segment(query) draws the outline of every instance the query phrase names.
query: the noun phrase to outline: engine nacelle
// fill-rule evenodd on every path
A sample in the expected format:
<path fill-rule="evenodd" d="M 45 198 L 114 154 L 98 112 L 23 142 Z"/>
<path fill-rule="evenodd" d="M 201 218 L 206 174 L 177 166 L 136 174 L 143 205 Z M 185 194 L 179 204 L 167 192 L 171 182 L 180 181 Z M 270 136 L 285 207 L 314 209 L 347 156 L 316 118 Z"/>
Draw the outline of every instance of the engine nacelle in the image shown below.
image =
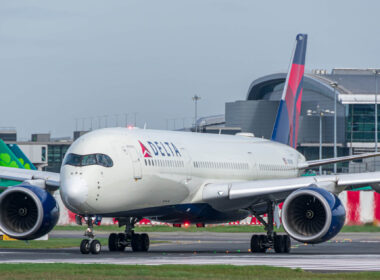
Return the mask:
<path fill-rule="evenodd" d="M 30 185 L 17 185 L 19 186 L 10 187 L 0 195 L 0 229 L 10 237 L 22 240 L 30 240 L 38 238 L 46 234 L 51 231 L 53 227 L 57 224 L 59 216 L 59 208 L 58 204 L 51 194 L 40 188 Z"/>
<path fill-rule="evenodd" d="M 288 196 L 284 202 L 282 210 L 282 222 L 285 230 L 292 238 L 301 242 L 314 244 L 324 242 L 332 238 L 339 233 L 345 222 L 346 212 L 340 200 L 336 195 L 318 187 L 311 185 L 310 187 L 297 190 Z"/>

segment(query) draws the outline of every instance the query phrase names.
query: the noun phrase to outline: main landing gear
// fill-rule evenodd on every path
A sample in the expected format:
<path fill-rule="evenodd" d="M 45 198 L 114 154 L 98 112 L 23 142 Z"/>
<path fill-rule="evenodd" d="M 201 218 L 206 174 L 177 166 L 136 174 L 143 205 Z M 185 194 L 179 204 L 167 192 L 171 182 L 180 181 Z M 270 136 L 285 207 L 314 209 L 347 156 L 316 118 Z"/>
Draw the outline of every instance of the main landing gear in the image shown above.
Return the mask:
<path fill-rule="evenodd" d="M 84 235 L 86 238 L 81 241 L 80 246 L 80 252 L 83 254 L 88 254 L 90 253 L 95 254 L 99 254 L 101 250 L 101 244 L 99 240 L 95 239 L 95 236 L 93 232 L 93 221 L 92 217 L 84 217 L 84 219 L 87 223 L 88 227 L 85 232 Z"/>
<path fill-rule="evenodd" d="M 251 209 L 252 214 L 265 226 L 265 230 L 268 231 L 266 235 L 261 234 L 261 235 L 254 234 L 251 239 L 251 253 L 265 253 L 269 248 L 273 248 L 276 253 L 289 253 L 291 248 L 291 241 L 289 235 L 279 235 L 275 232 L 273 227 L 274 219 L 274 202 L 268 202 L 268 222 L 265 221 L 261 216 L 256 214 L 254 210 Z"/>
<path fill-rule="evenodd" d="M 138 223 L 138 218 L 127 218 L 125 219 L 119 219 L 119 225 L 120 227 L 124 225 L 126 226 L 125 233 L 112 233 L 109 235 L 108 244 L 110 251 L 124 251 L 126 247 L 131 247 L 133 252 L 144 252 L 148 251 L 150 243 L 149 237 L 146 233 L 140 234 L 136 234 L 134 231 L 134 226 L 137 221 Z"/>

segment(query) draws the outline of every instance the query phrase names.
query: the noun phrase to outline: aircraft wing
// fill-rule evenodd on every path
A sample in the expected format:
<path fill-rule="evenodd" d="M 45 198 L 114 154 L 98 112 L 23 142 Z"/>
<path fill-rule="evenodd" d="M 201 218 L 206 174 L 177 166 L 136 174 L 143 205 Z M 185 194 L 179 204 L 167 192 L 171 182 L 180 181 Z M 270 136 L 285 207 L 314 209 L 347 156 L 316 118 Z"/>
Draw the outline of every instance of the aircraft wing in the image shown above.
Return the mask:
<path fill-rule="evenodd" d="M 345 174 L 318 176 L 309 176 L 285 179 L 261 180 L 243 182 L 221 183 L 209 184 L 204 187 L 202 194 L 203 200 L 212 204 L 218 204 L 218 201 L 223 202 L 224 206 L 227 206 L 226 201 L 230 201 L 230 205 L 244 205 L 245 203 L 250 205 L 255 204 L 269 200 L 280 202 L 284 201 L 287 196 L 292 192 L 298 189 L 308 187 L 312 185 L 323 188 L 333 193 L 337 194 L 345 190 L 350 190 L 366 186 L 369 186 L 376 191 L 380 193 L 380 172 L 369 172 L 367 173 Z"/>
<path fill-rule="evenodd" d="M 302 163 L 297 167 L 300 169 L 304 169 L 329 164 L 354 160 L 366 158 L 380 156 L 380 152 L 376 152 L 378 153 L 368 153 L 357 155 L 348 156 L 333 158 L 317 160 L 307 161 L 303 163 Z"/>
<path fill-rule="evenodd" d="M 48 189 L 53 191 L 58 189 L 60 185 L 60 174 L 58 173 L 42 171 L 24 169 L 5 167 L 0 167 L 0 179 L 4 179 L 17 181 L 21 182 L 31 180 L 43 180 L 45 184 Z"/>

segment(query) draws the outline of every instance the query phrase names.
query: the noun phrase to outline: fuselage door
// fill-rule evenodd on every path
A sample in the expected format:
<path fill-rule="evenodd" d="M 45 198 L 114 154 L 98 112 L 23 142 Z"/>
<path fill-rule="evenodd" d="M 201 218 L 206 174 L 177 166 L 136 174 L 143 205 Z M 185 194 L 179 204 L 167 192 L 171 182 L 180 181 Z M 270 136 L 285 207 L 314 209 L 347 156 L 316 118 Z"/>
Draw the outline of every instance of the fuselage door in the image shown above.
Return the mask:
<path fill-rule="evenodd" d="M 181 154 L 184 159 L 184 163 L 186 170 L 186 180 L 191 180 L 191 176 L 192 164 L 190 156 L 185 149 L 186 148 L 180 148 L 180 150 Z"/>
<path fill-rule="evenodd" d="M 249 151 L 248 154 L 248 158 L 250 166 L 250 179 L 257 179 L 259 174 L 258 165 L 258 164 L 253 151 Z"/>
<path fill-rule="evenodd" d="M 137 179 L 142 179 L 142 172 L 141 161 L 140 157 L 137 152 L 134 146 L 127 145 L 127 152 L 129 156 L 132 161 L 134 178 Z"/>

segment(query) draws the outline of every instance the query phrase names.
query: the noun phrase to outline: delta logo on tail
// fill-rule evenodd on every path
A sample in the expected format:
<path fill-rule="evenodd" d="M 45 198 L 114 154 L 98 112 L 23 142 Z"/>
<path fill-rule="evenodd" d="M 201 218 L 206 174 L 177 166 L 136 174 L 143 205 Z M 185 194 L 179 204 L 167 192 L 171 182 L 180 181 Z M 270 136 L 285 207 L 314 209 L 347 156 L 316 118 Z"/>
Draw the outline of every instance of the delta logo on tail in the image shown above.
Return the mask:
<path fill-rule="evenodd" d="M 143 144 L 139 141 L 138 141 L 141 147 L 143 156 L 145 158 L 150 158 L 152 157 L 149 150 L 143 145 L 145 144 Z"/>
<path fill-rule="evenodd" d="M 303 86 L 303 81 L 305 61 L 307 41 L 307 34 L 298 34 L 296 38 L 296 47 L 292 58 L 292 62 L 287 76 L 281 101 L 279 107 L 273 131 L 271 139 L 272 140 L 289 145 L 294 148 L 296 148 L 297 142 L 299 123 L 299 118 L 301 110 L 301 106 Z"/>

